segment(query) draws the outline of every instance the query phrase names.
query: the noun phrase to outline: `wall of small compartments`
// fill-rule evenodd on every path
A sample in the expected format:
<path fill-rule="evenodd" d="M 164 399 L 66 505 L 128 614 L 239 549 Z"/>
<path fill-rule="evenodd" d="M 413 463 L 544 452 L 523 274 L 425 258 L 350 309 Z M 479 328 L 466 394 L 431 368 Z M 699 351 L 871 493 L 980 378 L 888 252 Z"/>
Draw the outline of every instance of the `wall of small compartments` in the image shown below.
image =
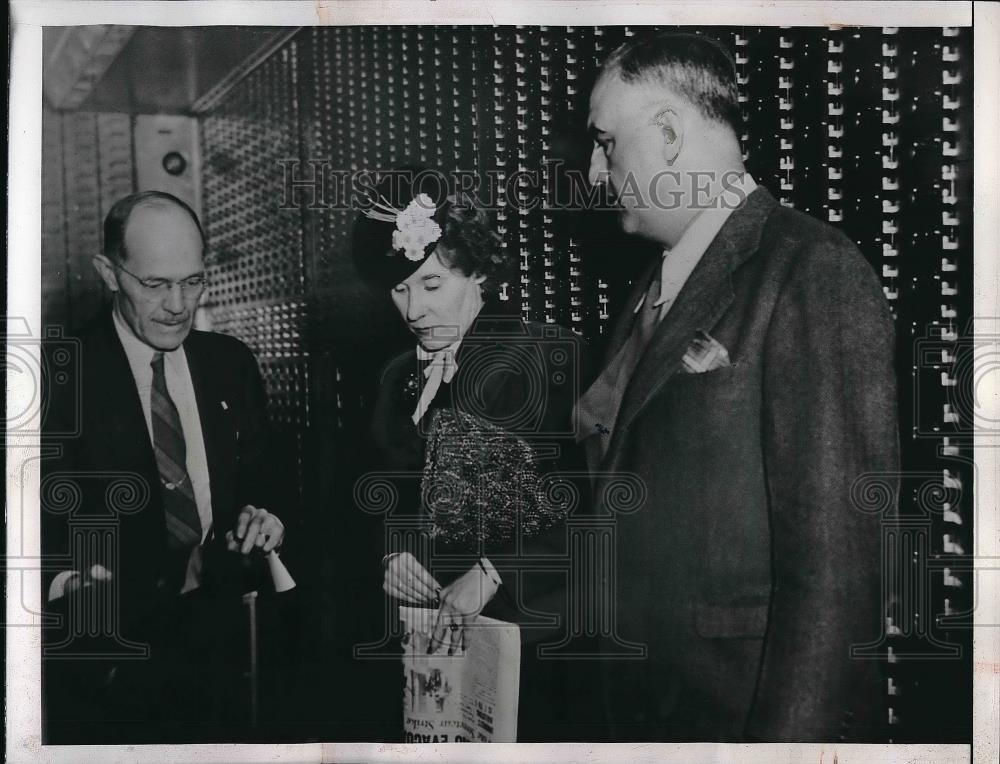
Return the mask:
<path fill-rule="evenodd" d="M 509 192 L 521 202 L 496 214 L 504 247 L 518 258 L 517 278 L 501 294 L 511 311 L 535 320 L 562 323 L 598 342 L 621 306 L 630 244 L 567 213 L 526 205 L 547 186 L 558 159 L 584 169 L 590 145 L 581 139 L 590 80 L 604 55 L 641 28 L 545 27 L 357 27 L 303 29 L 202 116 L 204 207 L 213 283 L 208 306 L 215 328 L 246 340 L 260 358 L 274 412 L 302 476 L 304 506 L 320 514 L 342 497 L 336 466 L 364 441 L 379 365 L 406 341 L 386 300 L 358 282 L 349 251 L 353 215 L 328 187 L 324 206 L 300 183 L 290 204 L 283 172 L 291 161 L 300 181 L 314 176 L 306 160 L 325 161 L 332 170 L 386 169 L 416 162 L 445 171 L 475 170 L 484 192 Z M 892 740 L 961 741 L 971 736 L 972 478 L 969 321 L 972 315 L 971 100 L 972 94 L 971 29 L 725 28 L 700 29 L 722 40 L 735 54 L 741 94 L 744 156 L 753 175 L 782 201 L 845 230 L 878 271 L 897 322 L 903 479 L 900 531 L 886 541 L 900 556 L 887 585 L 887 621 L 874 652 L 887 659 Z M 66 113 L 45 119 L 43 226 L 44 286 L 53 315 L 88 309 L 89 254 L 98 247 L 105 200 L 130 190 L 131 167 L 120 115 Z M 526 181 L 525 171 L 542 173 L 538 184 Z"/>
<path fill-rule="evenodd" d="M 297 45 L 294 40 L 271 56 L 201 122 L 203 170 L 203 219 L 209 244 L 209 274 L 212 286 L 205 304 L 213 330 L 235 335 L 253 349 L 263 373 L 269 400 L 269 411 L 284 452 L 297 471 L 303 463 L 303 436 L 309 426 L 307 349 L 303 340 L 306 311 L 301 213 L 281 206 L 281 160 L 298 156 L 300 125 L 295 83 L 298 74 Z"/>

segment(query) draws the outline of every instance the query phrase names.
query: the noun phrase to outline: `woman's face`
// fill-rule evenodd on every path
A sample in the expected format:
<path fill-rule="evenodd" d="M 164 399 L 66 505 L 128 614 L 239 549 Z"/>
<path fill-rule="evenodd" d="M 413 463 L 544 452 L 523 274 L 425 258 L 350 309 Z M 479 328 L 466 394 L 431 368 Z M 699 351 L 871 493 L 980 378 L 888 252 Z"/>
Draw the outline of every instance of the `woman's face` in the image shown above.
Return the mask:
<path fill-rule="evenodd" d="M 433 351 L 446 347 L 463 336 L 482 306 L 481 286 L 486 276 L 466 275 L 459 269 L 449 267 L 442 262 L 436 250 L 413 274 L 392 289 L 392 299 L 407 326 L 426 350 Z"/>

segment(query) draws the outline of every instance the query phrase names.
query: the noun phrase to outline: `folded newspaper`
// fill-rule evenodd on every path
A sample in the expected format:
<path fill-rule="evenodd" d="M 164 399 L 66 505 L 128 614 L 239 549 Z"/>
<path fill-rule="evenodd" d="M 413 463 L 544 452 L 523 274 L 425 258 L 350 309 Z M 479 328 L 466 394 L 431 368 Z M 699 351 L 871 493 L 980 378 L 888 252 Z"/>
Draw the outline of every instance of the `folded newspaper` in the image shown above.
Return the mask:
<path fill-rule="evenodd" d="M 463 648 L 457 648 L 452 656 L 446 648 L 429 655 L 427 651 L 438 610 L 400 606 L 400 618 L 403 625 L 404 713 L 405 743 L 470 742 L 516 742 L 520 663 L 520 638 L 518 625 L 479 616 L 466 631 Z"/>

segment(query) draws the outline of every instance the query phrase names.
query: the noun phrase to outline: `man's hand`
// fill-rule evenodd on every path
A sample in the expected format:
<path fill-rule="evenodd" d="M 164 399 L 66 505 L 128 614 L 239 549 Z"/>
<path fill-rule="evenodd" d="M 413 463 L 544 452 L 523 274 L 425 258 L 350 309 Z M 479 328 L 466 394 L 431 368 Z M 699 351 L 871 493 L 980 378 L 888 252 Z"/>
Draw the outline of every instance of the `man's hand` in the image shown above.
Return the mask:
<path fill-rule="evenodd" d="M 391 596 L 404 601 L 417 604 L 428 604 L 433 602 L 442 589 L 435 579 L 409 551 L 388 556 L 385 561 L 385 568 L 383 590 Z"/>
<path fill-rule="evenodd" d="M 238 516 L 235 530 L 227 533 L 226 538 L 228 550 L 246 555 L 255 549 L 259 549 L 266 554 L 279 547 L 283 540 L 285 530 L 282 522 L 274 515 L 262 508 L 257 508 L 251 505 L 245 505 Z"/>
<path fill-rule="evenodd" d="M 441 602 L 428 652 L 436 652 L 447 642 L 449 655 L 465 647 L 465 629 L 478 615 L 499 589 L 498 580 L 492 577 L 480 565 L 472 568 L 441 591 L 440 598 Z"/>

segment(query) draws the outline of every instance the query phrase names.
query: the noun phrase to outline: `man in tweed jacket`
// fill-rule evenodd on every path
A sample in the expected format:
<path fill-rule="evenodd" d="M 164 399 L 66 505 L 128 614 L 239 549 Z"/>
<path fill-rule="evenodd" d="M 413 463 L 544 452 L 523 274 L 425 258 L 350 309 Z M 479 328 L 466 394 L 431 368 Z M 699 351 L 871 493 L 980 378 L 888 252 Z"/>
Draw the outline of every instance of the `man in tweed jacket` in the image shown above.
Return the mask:
<path fill-rule="evenodd" d="M 640 659 L 617 658 L 612 648 L 602 661 L 606 719 L 598 737 L 608 740 L 797 741 L 878 740 L 882 734 L 884 689 L 876 662 L 851 657 L 851 647 L 878 640 L 882 625 L 880 515 L 864 512 L 851 501 L 851 486 L 865 473 L 895 473 L 898 455 L 892 320 L 875 273 L 849 238 L 824 223 L 780 205 L 744 171 L 737 131 L 739 117 L 734 67 L 727 51 L 710 39 L 689 35 L 666 35 L 625 44 L 606 61 L 590 98 L 591 182 L 605 184 L 625 231 L 653 240 L 665 249 L 638 283 L 614 329 L 604 370 L 577 404 L 578 437 L 586 446 L 599 511 L 607 474 L 631 472 L 645 483 L 646 502 L 635 512 L 617 515 L 614 596 L 617 637 L 642 646 Z"/>

